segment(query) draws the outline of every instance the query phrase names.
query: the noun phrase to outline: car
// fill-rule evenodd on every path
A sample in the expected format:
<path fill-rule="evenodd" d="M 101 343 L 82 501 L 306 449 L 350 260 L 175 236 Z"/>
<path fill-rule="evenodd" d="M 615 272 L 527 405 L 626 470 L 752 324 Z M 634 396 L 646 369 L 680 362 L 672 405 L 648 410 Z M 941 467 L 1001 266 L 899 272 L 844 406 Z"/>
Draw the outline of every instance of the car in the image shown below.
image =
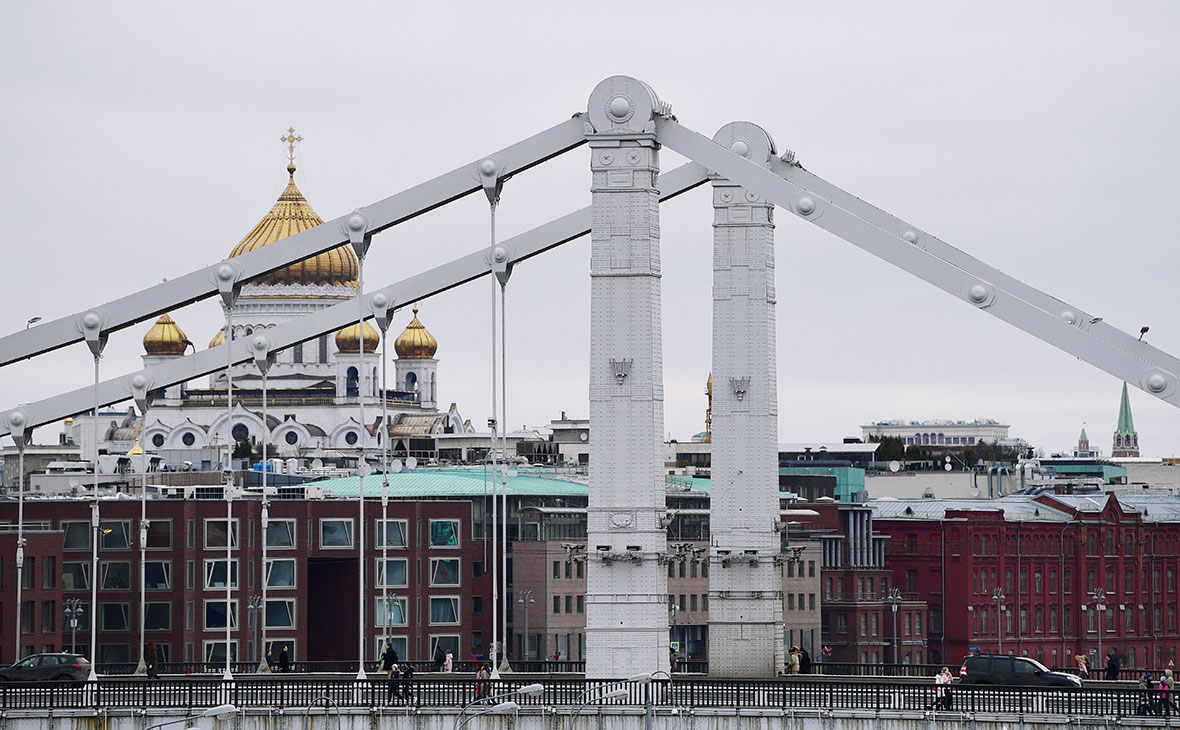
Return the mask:
<path fill-rule="evenodd" d="M 965 658 L 960 670 L 960 683 L 979 685 L 1026 685 L 1068 687 L 1081 687 L 1081 681 L 1077 676 L 1050 670 L 1038 661 L 1027 657 L 1000 655 L 970 655 Z"/>
<path fill-rule="evenodd" d="M 88 679 L 91 669 L 89 660 L 79 654 L 65 653 L 43 653 L 29 656 L 8 667 L 0 668 L 0 681 L 53 681 L 57 680 L 84 681 Z"/>

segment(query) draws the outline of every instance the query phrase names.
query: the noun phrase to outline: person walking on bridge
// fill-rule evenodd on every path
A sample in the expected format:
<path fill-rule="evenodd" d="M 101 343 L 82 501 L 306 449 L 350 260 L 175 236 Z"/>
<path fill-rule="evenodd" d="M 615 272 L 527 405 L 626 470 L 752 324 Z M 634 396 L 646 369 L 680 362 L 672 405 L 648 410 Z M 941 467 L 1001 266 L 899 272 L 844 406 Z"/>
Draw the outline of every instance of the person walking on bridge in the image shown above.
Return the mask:
<path fill-rule="evenodd" d="M 1108 654 L 1105 671 L 1105 679 L 1109 681 L 1114 681 L 1118 679 L 1119 669 L 1119 662 L 1113 649 Z"/>
<path fill-rule="evenodd" d="M 952 711 L 952 692 L 950 686 L 953 680 L 949 667 L 943 667 L 941 671 L 935 676 L 936 696 L 934 710 Z"/>

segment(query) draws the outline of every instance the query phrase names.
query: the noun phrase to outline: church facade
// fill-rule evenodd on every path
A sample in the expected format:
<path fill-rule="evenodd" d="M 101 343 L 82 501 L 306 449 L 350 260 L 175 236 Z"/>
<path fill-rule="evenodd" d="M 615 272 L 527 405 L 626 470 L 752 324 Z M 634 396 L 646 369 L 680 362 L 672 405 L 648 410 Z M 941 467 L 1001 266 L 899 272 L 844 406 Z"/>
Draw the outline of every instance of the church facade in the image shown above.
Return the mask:
<path fill-rule="evenodd" d="M 145 419 L 133 419 L 108 427 L 100 444 L 111 453 L 127 453 L 137 438 L 145 449 L 176 455 L 186 451 L 216 454 L 231 440 L 235 444 L 268 442 L 268 457 L 288 459 L 332 459 L 364 449 L 379 453 L 388 437 L 393 458 L 414 455 L 415 437 L 472 432 L 471 424 L 462 418 L 455 405 L 439 409 L 437 341 L 418 318 L 418 306 L 413 307 L 413 318 L 392 344 L 396 355 L 387 389 L 380 389 L 380 333 L 367 321 L 361 330 L 356 324 L 279 352 L 267 376 L 267 414 L 262 414 L 263 378 L 253 362 L 233 366 L 233 412 L 226 407 L 227 373 L 223 370 L 212 375 L 206 384 L 179 384 L 157 391 Z M 245 285 L 231 313 L 231 337 L 237 339 L 356 297 L 358 262 L 350 246 L 341 246 L 274 272 Z M 323 223 L 295 184 L 293 158 L 287 168 L 291 178 L 273 207 L 231 251 L 232 258 Z M 149 367 L 183 356 L 189 346 L 197 348 L 170 314 L 163 314 L 144 336 L 144 366 Z M 207 343 L 211 349 L 224 345 L 226 336 L 224 327 Z M 358 421 L 360 401 L 365 401 L 366 423 Z M 388 423 L 382 423 L 382 400 L 390 413 Z"/>

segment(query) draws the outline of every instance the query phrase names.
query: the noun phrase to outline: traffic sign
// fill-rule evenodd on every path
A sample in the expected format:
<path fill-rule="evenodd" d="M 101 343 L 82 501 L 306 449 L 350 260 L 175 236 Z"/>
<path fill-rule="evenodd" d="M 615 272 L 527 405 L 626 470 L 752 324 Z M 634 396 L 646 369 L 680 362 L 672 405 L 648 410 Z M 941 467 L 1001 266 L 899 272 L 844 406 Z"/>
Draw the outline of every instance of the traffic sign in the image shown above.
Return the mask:
<path fill-rule="evenodd" d="M 680 647 L 680 642 L 676 641 L 670 641 L 670 649 L 673 651 L 679 651 Z"/>

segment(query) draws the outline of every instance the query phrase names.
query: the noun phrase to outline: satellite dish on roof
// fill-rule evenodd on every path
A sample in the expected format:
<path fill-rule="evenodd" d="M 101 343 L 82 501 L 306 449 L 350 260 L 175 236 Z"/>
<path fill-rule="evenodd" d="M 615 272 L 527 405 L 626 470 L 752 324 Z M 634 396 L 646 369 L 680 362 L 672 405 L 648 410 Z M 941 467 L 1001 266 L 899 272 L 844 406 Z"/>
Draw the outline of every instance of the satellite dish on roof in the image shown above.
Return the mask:
<path fill-rule="evenodd" d="M 71 477 L 69 480 L 69 485 L 72 489 L 77 490 L 81 484 L 79 479 L 75 477 Z"/>
<path fill-rule="evenodd" d="M 900 463 L 896 460 L 892 460 L 888 465 L 889 471 L 895 473 L 899 471 L 901 467 Z"/>
<path fill-rule="evenodd" d="M 389 465 L 389 470 L 393 473 L 399 473 L 402 471 L 403 467 L 402 461 L 400 459 L 396 459 Z"/>
<path fill-rule="evenodd" d="M 314 470 L 318 470 L 322 469 L 324 465 L 322 459 L 316 457 L 311 463 L 311 468 Z"/>
<path fill-rule="evenodd" d="M 410 456 L 405 460 L 405 466 L 407 470 L 412 470 L 418 467 L 418 462 L 416 457 Z"/>

